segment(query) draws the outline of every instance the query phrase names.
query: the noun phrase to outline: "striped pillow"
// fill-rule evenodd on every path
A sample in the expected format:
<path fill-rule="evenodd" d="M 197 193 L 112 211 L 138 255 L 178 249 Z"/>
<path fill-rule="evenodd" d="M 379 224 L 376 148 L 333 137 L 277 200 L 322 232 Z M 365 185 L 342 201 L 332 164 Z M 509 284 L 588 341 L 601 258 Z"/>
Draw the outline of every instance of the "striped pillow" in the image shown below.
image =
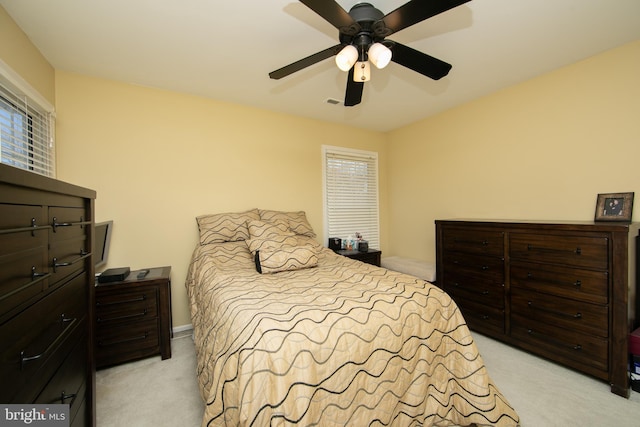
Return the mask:
<path fill-rule="evenodd" d="M 255 262 L 257 271 L 262 274 L 270 274 L 285 271 L 290 271 L 314 267 L 318 265 L 318 257 L 313 245 L 305 245 L 303 246 L 288 246 L 277 248 L 268 248 L 256 251 L 255 256 Z"/>
<path fill-rule="evenodd" d="M 220 243 L 232 241 L 239 241 L 249 239 L 249 231 L 247 226 L 247 222 L 253 220 L 259 220 L 260 218 L 258 209 L 253 209 L 245 212 L 235 213 L 224 213 L 209 215 L 198 216 L 196 220 L 198 224 L 200 237 L 200 245 L 204 245 L 212 243 Z"/>
<path fill-rule="evenodd" d="M 289 212 L 259 209 L 260 220 L 273 223 L 279 222 L 283 222 L 287 223 L 291 231 L 298 235 L 301 235 L 311 237 L 317 237 L 306 217 L 305 211 Z"/>

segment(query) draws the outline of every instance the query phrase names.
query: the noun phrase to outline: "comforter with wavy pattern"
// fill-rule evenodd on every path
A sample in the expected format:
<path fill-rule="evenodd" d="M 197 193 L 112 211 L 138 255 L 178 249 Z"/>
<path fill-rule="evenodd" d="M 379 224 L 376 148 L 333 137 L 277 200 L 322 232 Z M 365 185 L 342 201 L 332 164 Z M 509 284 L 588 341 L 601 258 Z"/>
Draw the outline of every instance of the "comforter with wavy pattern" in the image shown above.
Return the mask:
<path fill-rule="evenodd" d="M 365 426 L 376 425 L 411 426 L 486 425 L 509 426 L 518 425 L 518 416 L 490 379 L 470 333 L 455 303 L 439 288 L 425 281 L 342 257 L 325 248 L 320 248 L 318 267 L 272 274 L 259 274 L 245 242 L 227 242 L 196 247 L 187 280 L 197 354 L 197 374 L 205 407 L 202 426 Z"/>

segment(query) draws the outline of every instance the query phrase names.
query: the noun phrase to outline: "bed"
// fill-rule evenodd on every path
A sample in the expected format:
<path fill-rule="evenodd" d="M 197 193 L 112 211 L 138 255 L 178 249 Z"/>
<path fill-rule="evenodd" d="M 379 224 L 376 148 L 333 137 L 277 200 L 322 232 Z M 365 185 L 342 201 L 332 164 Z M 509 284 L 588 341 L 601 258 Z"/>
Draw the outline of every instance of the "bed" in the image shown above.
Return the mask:
<path fill-rule="evenodd" d="M 472 337 L 455 303 L 438 287 L 417 278 L 343 257 L 318 244 L 304 213 L 253 209 L 247 212 L 206 215 L 197 218 L 201 238 L 193 253 L 186 282 L 190 305 L 197 359 L 197 376 L 205 409 L 202 426 L 422 426 L 479 425 L 514 426 L 519 422 L 517 414 L 489 377 Z"/>

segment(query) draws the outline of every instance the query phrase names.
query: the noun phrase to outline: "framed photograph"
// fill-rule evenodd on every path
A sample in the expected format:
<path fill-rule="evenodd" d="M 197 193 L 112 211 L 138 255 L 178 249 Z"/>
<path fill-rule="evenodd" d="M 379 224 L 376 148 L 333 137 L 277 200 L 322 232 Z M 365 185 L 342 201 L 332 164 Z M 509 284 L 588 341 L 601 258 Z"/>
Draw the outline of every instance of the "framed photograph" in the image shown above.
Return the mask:
<path fill-rule="evenodd" d="M 595 221 L 616 221 L 631 222 L 633 205 L 634 193 L 630 192 L 628 193 L 612 193 L 598 194 L 597 199 L 595 215 Z"/>

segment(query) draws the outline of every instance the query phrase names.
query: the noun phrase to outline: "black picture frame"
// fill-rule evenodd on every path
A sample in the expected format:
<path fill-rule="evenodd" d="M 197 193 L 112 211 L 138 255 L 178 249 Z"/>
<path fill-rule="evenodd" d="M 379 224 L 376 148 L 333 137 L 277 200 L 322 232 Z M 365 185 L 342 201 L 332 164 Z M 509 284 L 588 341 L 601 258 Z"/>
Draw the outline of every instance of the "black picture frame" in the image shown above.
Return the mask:
<path fill-rule="evenodd" d="M 634 192 L 629 192 L 625 193 L 606 193 L 598 194 L 597 198 L 595 216 L 595 221 L 608 221 L 631 222 L 633 206 Z"/>

